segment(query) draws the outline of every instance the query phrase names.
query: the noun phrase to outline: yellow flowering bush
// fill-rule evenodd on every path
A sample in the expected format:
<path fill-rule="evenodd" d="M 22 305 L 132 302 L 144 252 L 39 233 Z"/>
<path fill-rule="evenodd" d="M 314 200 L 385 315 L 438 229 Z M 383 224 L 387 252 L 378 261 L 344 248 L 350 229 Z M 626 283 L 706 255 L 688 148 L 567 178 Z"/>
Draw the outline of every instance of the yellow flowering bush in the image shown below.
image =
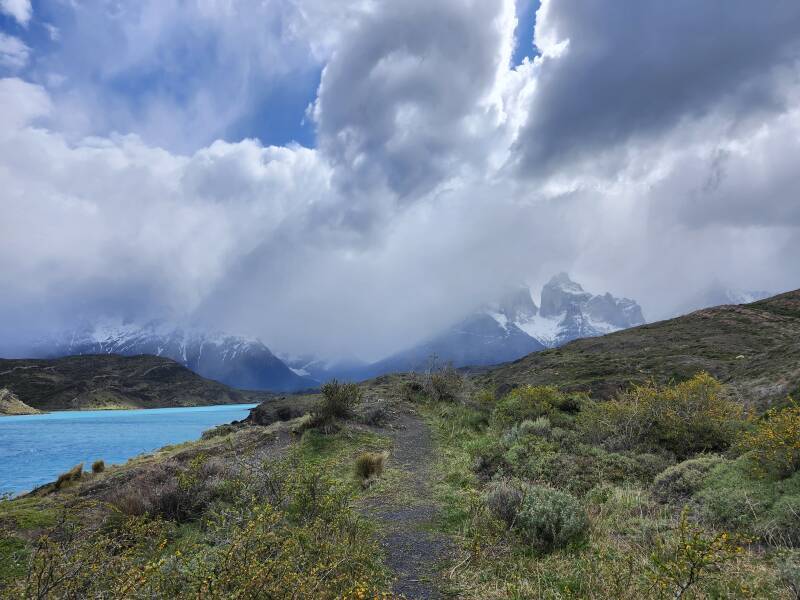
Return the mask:
<path fill-rule="evenodd" d="M 662 597 L 681 598 L 691 589 L 697 587 L 701 581 L 720 572 L 723 566 L 744 552 L 744 548 L 726 532 L 708 532 L 690 522 L 684 509 L 673 536 L 666 540 L 660 540 L 651 556 L 652 578 L 656 593 Z"/>
<path fill-rule="evenodd" d="M 751 455 L 758 472 L 763 475 L 774 474 L 781 478 L 785 478 L 800 470 L 800 406 L 790 399 L 790 406 L 782 409 L 769 411 L 758 423 L 754 430 L 743 433 L 740 437 L 738 444 L 740 450 Z"/>
<path fill-rule="evenodd" d="M 703 372 L 684 382 L 675 385 L 663 386 L 652 384 L 635 386 L 611 400 L 587 407 L 580 416 L 582 427 L 588 439 L 614 450 L 652 450 L 667 449 L 682 459 L 701 452 L 709 452 L 727 449 L 744 423 L 744 415 L 741 407 L 726 397 L 721 384 L 709 374 Z"/>

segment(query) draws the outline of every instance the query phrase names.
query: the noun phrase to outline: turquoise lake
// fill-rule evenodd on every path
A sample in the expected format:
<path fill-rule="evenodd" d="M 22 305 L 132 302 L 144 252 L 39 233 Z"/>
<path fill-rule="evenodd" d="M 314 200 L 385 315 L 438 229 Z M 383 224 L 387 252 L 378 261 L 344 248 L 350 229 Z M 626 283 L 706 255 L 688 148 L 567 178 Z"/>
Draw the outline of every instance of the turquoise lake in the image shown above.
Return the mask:
<path fill-rule="evenodd" d="M 55 480 L 59 474 L 82 462 L 89 467 L 93 461 L 101 459 L 110 464 L 123 463 L 133 457 L 165 446 L 199 438 L 204 431 L 218 425 L 245 418 L 254 404 L 201 407 L 130 410 L 61 412 L 38 415 L 0 417 L 0 493 L 20 493 Z"/>

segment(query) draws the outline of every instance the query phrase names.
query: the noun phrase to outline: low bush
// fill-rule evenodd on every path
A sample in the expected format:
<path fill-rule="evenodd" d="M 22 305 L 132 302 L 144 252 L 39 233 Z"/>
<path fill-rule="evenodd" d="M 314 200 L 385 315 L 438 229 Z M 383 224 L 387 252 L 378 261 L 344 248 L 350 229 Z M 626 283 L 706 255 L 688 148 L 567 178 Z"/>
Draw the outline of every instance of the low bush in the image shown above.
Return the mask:
<path fill-rule="evenodd" d="M 579 422 L 588 440 L 594 443 L 600 443 L 612 450 L 668 451 L 683 459 L 698 453 L 720 451 L 728 448 L 744 425 L 744 415 L 740 406 L 726 397 L 720 383 L 707 373 L 699 373 L 689 380 L 673 386 L 641 385 L 619 394 L 615 399 L 586 406 L 579 416 Z"/>
<path fill-rule="evenodd" d="M 585 510 L 575 497 L 565 492 L 542 486 L 532 485 L 527 488 L 513 528 L 530 544 L 540 551 L 546 552 L 576 543 L 584 539 L 588 532 L 589 523 Z"/>
<path fill-rule="evenodd" d="M 669 538 L 661 540 L 651 558 L 653 569 L 653 577 L 656 590 L 665 596 L 676 598 L 686 597 L 697 588 L 701 586 L 704 579 L 715 576 L 725 564 L 735 560 L 744 550 L 727 532 L 709 532 L 694 524 L 690 523 L 685 510 L 676 529 Z"/>
<path fill-rule="evenodd" d="M 105 470 L 105 462 L 102 460 L 98 460 L 92 463 L 92 471 L 94 474 L 98 474 L 104 472 Z"/>
<path fill-rule="evenodd" d="M 759 474 L 767 476 L 771 475 L 781 478 L 786 478 L 800 470 L 800 406 L 790 400 L 791 406 L 784 408 L 767 412 L 751 431 L 744 432 L 740 437 L 737 445 L 740 451 L 748 453 L 754 463 Z"/>
<path fill-rule="evenodd" d="M 366 452 L 357 457 L 355 464 L 355 471 L 357 476 L 364 481 L 374 477 L 378 477 L 383 473 L 385 462 L 387 458 L 387 454 L 382 452 Z"/>
<path fill-rule="evenodd" d="M 55 483 L 55 489 L 61 489 L 81 479 L 83 474 L 83 463 L 80 463 L 68 471 L 59 475 Z"/>
<path fill-rule="evenodd" d="M 709 455 L 690 459 L 668 468 L 656 477 L 651 488 L 654 497 L 661 502 L 668 503 L 673 502 L 677 503 L 686 501 L 701 489 L 710 470 L 724 462 L 724 458 L 714 455 Z"/>
<path fill-rule="evenodd" d="M 317 405 L 314 411 L 314 423 L 317 427 L 330 425 L 338 419 L 346 419 L 352 416 L 354 407 L 360 403 L 362 395 L 359 386 L 354 383 L 342 383 L 334 379 L 321 387 L 322 399 Z"/>
<path fill-rule="evenodd" d="M 121 513 L 130 516 L 140 516 L 147 515 L 181 523 L 190 522 L 199 519 L 207 508 L 215 501 L 224 497 L 226 481 L 235 476 L 221 461 L 209 460 L 203 455 L 198 455 L 186 466 L 173 462 L 167 462 L 142 469 L 133 479 L 109 494 L 107 501 Z"/>

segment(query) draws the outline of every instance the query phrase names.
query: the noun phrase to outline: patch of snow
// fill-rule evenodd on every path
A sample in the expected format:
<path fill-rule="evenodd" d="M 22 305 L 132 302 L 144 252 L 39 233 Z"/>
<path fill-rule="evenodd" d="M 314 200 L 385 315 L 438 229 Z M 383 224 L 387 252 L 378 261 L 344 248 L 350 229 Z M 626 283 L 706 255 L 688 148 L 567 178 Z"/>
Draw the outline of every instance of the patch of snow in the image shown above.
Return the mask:
<path fill-rule="evenodd" d="M 491 311 L 487 311 L 487 314 L 493 318 L 504 330 L 504 331 L 508 332 L 508 318 L 503 314 L 499 312 Z"/>
<path fill-rule="evenodd" d="M 289 367 L 292 372 L 301 377 L 310 376 L 309 372 L 302 368 L 295 368 Z"/>
<path fill-rule="evenodd" d="M 547 347 L 552 347 L 556 345 L 562 330 L 561 323 L 565 315 L 563 313 L 552 318 L 544 317 L 540 315 L 536 315 L 524 321 L 515 323 L 517 327 Z"/>

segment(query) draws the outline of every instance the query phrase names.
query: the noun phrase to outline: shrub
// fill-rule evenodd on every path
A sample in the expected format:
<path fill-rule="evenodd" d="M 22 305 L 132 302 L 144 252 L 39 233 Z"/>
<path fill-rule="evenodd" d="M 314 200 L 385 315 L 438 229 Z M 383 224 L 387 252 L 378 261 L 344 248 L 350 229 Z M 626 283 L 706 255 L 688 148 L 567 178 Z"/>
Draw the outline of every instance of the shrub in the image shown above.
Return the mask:
<path fill-rule="evenodd" d="M 379 477 L 383 472 L 385 462 L 387 458 L 387 454 L 382 452 L 364 452 L 356 459 L 355 466 L 355 471 L 357 476 L 364 480 L 374 477 Z"/>
<path fill-rule="evenodd" d="M 103 460 L 96 460 L 92 465 L 92 471 L 94 474 L 98 474 L 104 472 L 105 470 L 105 464 Z"/>
<path fill-rule="evenodd" d="M 656 587 L 661 593 L 676 598 L 683 598 L 688 590 L 697 588 L 700 582 L 710 575 L 719 572 L 724 564 L 730 562 L 743 552 L 743 548 L 736 543 L 727 533 L 708 533 L 701 528 L 690 523 L 684 510 L 676 530 L 668 540 L 661 540 L 651 558 L 653 569 L 653 576 Z"/>
<path fill-rule="evenodd" d="M 83 472 L 83 463 L 80 463 L 68 471 L 59 475 L 55 483 L 55 488 L 60 489 L 67 486 L 72 483 L 81 479 Z"/>
<path fill-rule="evenodd" d="M 426 373 L 423 379 L 423 386 L 424 392 L 433 402 L 455 402 L 459 400 L 465 387 L 465 379 L 452 365 L 448 364 L 441 367 L 432 366 Z"/>
<path fill-rule="evenodd" d="M 690 459 L 668 468 L 655 478 L 651 490 L 654 497 L 661 502 L 681 502 L 688 499 L 701 489 L 710 470 L 725 461 L 721 457 L 714 455 L 709 455 Z"/>
<path fill-rule="evenodd" d="M 589 440 L 617 450 L 652 450 L 665 449 L 684 459 L 697 453 L 724 450 L 729 446 L 744 423 L 741 407 L 724 396 L 721 384 L 707 373 L 699 373 L 689 380 L 673 386 L 641 385 L 619 394 L 615 399 L 588 406 L 579 416 L 582 429 Z"/>
<path fill-rule="evenodd" d="M 563 395 L 554 387 L 548 386 L 533 386 L 529 385 L 513 389 L 510 393 L 497 403 L 492 416 L 492 422 L 501 428 L 506 428 L 514 424 L 527 420 L 534 420 L 552 413 L 557 405 L 561 403 Z"/>
<path fill-rule="evenodd" d="M 334 379 L 322 386 L 321 391 L 323 396 L 322 400 L 317 406 L 315 410 L 315 425 L 328 425 L 332 423 L 337 419 L 345 419 L 351 416 L 354 406 L 360 402 L 361 398 L 361 391 L 357 384 L 353 383 L 341 383 Z"/>
<path fill-rule="evenodd" d="M 485 495 L 485 503 L 493 515 L 510 527 L 514 525 L 525 495 L 523 486 L 518 483 L 507 480 L 499 480 L 490 484 Z"/>
<path fill-rule="evenodd" d="M 541 551 L 546 552 L 578 542 L 586 536 L 588 529 L 588 519 L 584 509 L 576 498 L 567 493 L 543 486 L 531 485 L 525 491 L 525 495 L 519 510 L 514 527 L 525 541 Z"/>
<path fill-rule="evenodd" d="M 773 474 L 780 478 L 785 478 L 800 470 L 800 407 L 791 400 L 791 406 L 778 410 L 771 410 L 760 420 L 753 431 L 743 433 L 738 441 L 738 446 L 741 451 L 749 453 L 756 466 L 759 473 L 763 475 Z"/>

